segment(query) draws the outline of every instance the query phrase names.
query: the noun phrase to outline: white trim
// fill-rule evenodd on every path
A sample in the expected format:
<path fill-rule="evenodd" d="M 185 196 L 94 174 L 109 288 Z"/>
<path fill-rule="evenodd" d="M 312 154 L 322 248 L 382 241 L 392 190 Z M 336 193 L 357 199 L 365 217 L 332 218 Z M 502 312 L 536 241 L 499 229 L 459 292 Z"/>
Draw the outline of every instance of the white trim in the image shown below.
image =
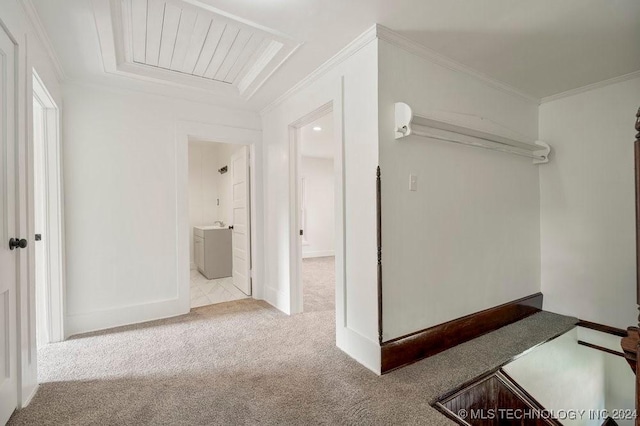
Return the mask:
<path fill-rule="evenodd" d="M 22 409 L 28 406 L 33 399 L 33 398 L 36 394 L 39 388 L 39 384 L 36 383 L 33 387 L 31 392 L 29 393 L 27 397 L 22 400 L 20 405 L 20 409 Z"/>
<path fill-rule="evenodd" d="M 350 57 L 376 38 L 383 40 L 407 51 L 446 68 L 466 74 L 480 80 L 486 84 L 507 93 L 518 97 L 528 102 L 539 104 L 540 99 L 484 74 L 425 47 L 379 24 L 374 24 L 346 46 L 304 78 L 261 110 L 259 114 L 263 115 L 273 110 L 287 99 L 319 79 L 327 72 Z"/>
<path fill-rule="evenodd" d="M 72 314 L 67 316 L 66 331 L 66 338 L 78 334 L 124 326 L 177 316 L 187 313 L 181 307 L 181 302 L 178 297 L 173 299 L 127 306 L 85 313 Z"/>
<path fill-rule="evenodd" d="M 44 168 L 43 172 L 45 183 L 44 193 L 45 213 L 44 239 L 41 243 L 46 243 L 46 307 L 47 317 L 46 321 L 47 331 L 46 339 L 48 343 L 64 341 L 65 277 L 64 220 L 62 162 L 62 154 L 60 132 L 60 110 L 36 71 L 32 68 L 33 80 L 33 98 L 43 107 L 43 150 Z M 29 215 L 34 215 L 35 202 L 31 202 Z"/>
<path fill-rule="evenodd" d="M 610 85 L 622 82 L 636 78 L 640 78 L 640 70 L 629 73 L 584 86 L 562 92 L 542 98 L 540 102 L 541 104 L 572 96 Z"/>
<path fill-rule="evenodd" d="M 302 44 L 291 37 L 282 33 L 222 11 L 198 0 L 173 0 L 179 7 L 192 9 L 199 13 L 211 14 L 217 22 L 229 22 L 236 26 L 264 36 L 263 46 L 252 55 L 248 66 L 230 83 L 220 81 L 196 75 L 134 62 L 129 39 L 131 23 L 123 9 L 129 8 L 129 2 L 122 0 L 92 0 L 95 24 L 97 29 L 103 66 L 106 73 L 157 83 L 196 90 L 204 90 L 216 95 L 226 97 L 234 96 L 244 100 L 251 99 L 263 85 L 290 57 Z"/>
<path fill-rule="evenodd" d="M 21 0 L 21 3 L 30 23 L 48 55 L 53 65 L 58 82 L 63 82 L 66 78 L 64 70 L 59 60 L 52 43 L 43 25 L 36 9 L 31 0 Z"/>
<path fill-rule="evenodd" d="M 290 97 L 319 79 L 327 72 L 356 53 L 370 42 L 376 39 L 376 34 L 377 26 L 374 25 L 359 36 L 342 49 L 336 54 L 317 68 L 312 72 L 261 110 L 259 114 L 263 115 L 271 111 Z"/>
<path fill-rule="evenodd" d="M 322 105 L 289 125 L 289 172 L 290 228 L 290 313 L 294 314 L 303 312 L 303 288 L 301 271 L 303 254 L 302 249 L 302 239 L 299 234 L 299 230 L 302 229 L 300 213 L 301 191 L 300 184 L 301 172 L 300 174 L 301 151 L 299 148 L 300 136 L 300 129 L 304 126 L 315 121 L 321 117 L 332 112 L 333 108 L 333 100 Z M 336 145 L 342 146 L 342 141 Z"/>
<path fill-rule="evenodd" d="M 287 294 L 274 288 L 270 286 L 266 286 L 264 290 L 264 300 L 282 312 L 288 315 L 292 314 L 291 309 L 290 299 Z"/>
<path fill-rule="evenodd" d="M 263 207 L 259 202 L 262 196 L 262 187 L 257 184 L 262 181 L 261 171 L 258 167 L 261 163 L 261 153 L 257 152 L 262 139 L 262 132 L 257 130 L 187 121 L 177 121 L 176 126 L 175 147 L 176 151 L 176 248 L 178 255 L 176 264 L 178 280 L 177 285 L 178 297 L 181 309 L 188 313 L 190 309 L 190 273 L 191 263 L 189 257 L 189 237 L 190 233 L 188 205 L 188 143 L 190 139 L 249 146 L 250 178 L 250 199 L 251 207 L 250 211 L 252 275 L 252 297 L 256 299 L 263 299 L 266 290 L 262 282 L 262 272 L 263 254 L 261 248 L 262 225 L 258 219 Z"/>
<path fill-rule="evenodd" d="M 310 258 L 329 257 L 335 256 L 335 251 L 333 250 L 325 250 L 323 251 L 319 251 L 303 252 L 302 257 L 304 259 Z"/>

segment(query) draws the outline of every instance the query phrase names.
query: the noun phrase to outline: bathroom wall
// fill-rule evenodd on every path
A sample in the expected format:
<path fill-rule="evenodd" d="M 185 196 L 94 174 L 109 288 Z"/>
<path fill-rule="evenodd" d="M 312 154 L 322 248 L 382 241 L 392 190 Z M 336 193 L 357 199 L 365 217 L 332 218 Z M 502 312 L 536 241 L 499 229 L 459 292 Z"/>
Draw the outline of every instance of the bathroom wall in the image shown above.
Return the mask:
<path fill-rule="evenodd" d="M 222 221 L 225 226 L 232 225 L 233 221 L 231 156 L 243 146 L 221 143 L 195 140 L 189 142 L 189 211 L 190 227 L 211 225 L 216 221 Z M 195 270 L 193 232 L 190 232 L 190 268 Z M 218 170 L 225 166 L 229 167 L 227 173 L 220 174 Z"/>
<path fill-rule="evenodd" d="M 305 224 L 304 228 L 305 236 L 302 251 L 303 258 L 330 256 L 334 255 L 335 230 L 334 209 L 334 164 L 332 159 L 302 156 L 300 166 L 301 176 L 304 180 L 304 204 Z"/>
<path fill-rule="evenodd" d="M 222 175 L 218 174 L 219 178 L 218 183 L 218 194 L 220 201 L 218 208 L 218 220 L 222 220 L 225 225 L 233 225 L 232 185 L 231 156 L 237 151 L 243 147 L 239 145 L 223 144 L 218 144 L 218 158 L 217 169 L 228 166 L 228 172 Z"/>
<path fill-rule="evenodd" d="M 218 206 L 220 174 L 218 172 L 218 165 L 220 161 L 220 149 L 219 144 L 196 141 L 189 141 L 189 217 L 191 230 L 195 226 L 209 225 L 220 218 Z M 189 234 L 190 242 L 190 261 L 191 269 L 195 269 L 193 232 Z"/>

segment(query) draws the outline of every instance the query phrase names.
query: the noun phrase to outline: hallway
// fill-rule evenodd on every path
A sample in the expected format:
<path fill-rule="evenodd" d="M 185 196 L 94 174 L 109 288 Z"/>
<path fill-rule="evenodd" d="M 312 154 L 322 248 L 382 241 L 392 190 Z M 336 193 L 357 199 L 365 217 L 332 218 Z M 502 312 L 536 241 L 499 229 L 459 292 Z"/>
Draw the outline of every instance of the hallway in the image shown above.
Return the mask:
<path fill-rule="evenodd" d="M 246 299 L 196 309 L 184 316 L 78 336 L 65 342 L 47 346 L 39 351 L 40 390 L 27 408 L 16 412 L 10 420 L 9 425 L 46 424 L 89 425 L 94 424 L 142 424 L 424 424 L 443 425 L 448 421 L 430 405 L 437 396 L 486 371 L 504 363 L 532 346 L 568 330 L 574 326 L 576 319 L 543 312 L 437 355 L 381 377 L 375 375 L 335 347 L 333 311 L 322 311 L 286 316 L 263 302 Z"/>

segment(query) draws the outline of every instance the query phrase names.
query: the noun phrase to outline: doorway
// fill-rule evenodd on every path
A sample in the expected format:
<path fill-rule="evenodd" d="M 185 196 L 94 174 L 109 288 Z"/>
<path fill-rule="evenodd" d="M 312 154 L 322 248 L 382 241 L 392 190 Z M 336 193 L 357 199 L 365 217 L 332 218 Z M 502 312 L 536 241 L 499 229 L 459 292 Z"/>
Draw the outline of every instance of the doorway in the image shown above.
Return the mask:
<path fill-rule="evenodd" d="M 302 308 L 303 312 L 335 310 L 335 220 L 334 201 L 335 195 L 334 160 L 335 152 L 332 115 L 331 112 L 299 128 L 299 180 L 300 204 L 299 213 L 301 244 L 301 258 Z"/>
<path fill-rule="evenodd" d="M 59 109 L 49 92 L 35 70 L 33 71 L 33 205 L 34 234 L 33 239 L 35 259 L 36 338 L 38 347 L 47 344 L 64 340 L 64 290 L 63 221 L 61 151 L 59 132 Z"/>
<path fill-rule="evenodd" d="M 250 151 L 247 145 L 221 143 L 189 138 L 188 145 L 188 183 L 190 242 L 190 307 L 194 308 L 242 299 L 252 296 L 251 267 L 251 225 L 250 214 L 251 202 Z"/>
<path fill-rule="evenodd" d="M 291 277 L 292 281 L 293 313 L 336 310 L 336 292 L 339 267 L 336 263 L 336 253 L 340 252 L 342 207 L 340 186 L 342 182 L 340 171 L 342 154 L 339 133 L 334 125 L 335 118 L 331 102 L 291 125 L 291 140 L 292 224 L 292 262 Z"/>

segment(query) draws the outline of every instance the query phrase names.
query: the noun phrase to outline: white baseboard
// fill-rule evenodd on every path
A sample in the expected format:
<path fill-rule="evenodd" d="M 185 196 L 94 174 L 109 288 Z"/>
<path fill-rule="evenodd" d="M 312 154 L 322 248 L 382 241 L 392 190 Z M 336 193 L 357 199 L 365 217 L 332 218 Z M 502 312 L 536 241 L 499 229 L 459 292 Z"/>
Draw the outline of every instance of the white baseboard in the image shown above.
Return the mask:
<path fill-rule="evenodd" d="M 381 376 L 381 347 L 377 341 L 373 341 L 347 327 L 336 327 L 336 343 L 339 348 L 358 362 L 376 374 Z"/>
<path fill-rule="evenodd" d="M 271 287 L 267 286 L 265 289 L 265 295 L 264 300 L 273 306 L 277 309 L 288 315 L 291 315 L 290 308 L 290 303 L 289 299 L 286 294 L 275 289 Z"/>
<path fill-rule="evenodd" d="M 326 257 L 335 256 L 335 251 L 333 250 L 326 250 L 324 251 L 315 251 L 305 252 L 303 251 L 302 257 L 303 259 L 307 258 Z"/>
<path fill-rule="evenodd" d="M 36 394 L 39 388 L 39 384 L 36 384 L 31 391 L 28 396 L 24 399 L 20 405 L 20 409 L 27 407 L 32 400 L 33 398 Z"/>
<path fill-rule="evenodd" d="M 189 312 L 190 308 L 184 309 L 184 303 L 180 303 L 180 299 L 176 298 L 167 300 L 147 303 L 80 314 L 71 314 L 66 317 L 66 325 L 65 333 L 67 337 L 77 334 L 117 327 L 172 317 L 185 314 Z"/>

